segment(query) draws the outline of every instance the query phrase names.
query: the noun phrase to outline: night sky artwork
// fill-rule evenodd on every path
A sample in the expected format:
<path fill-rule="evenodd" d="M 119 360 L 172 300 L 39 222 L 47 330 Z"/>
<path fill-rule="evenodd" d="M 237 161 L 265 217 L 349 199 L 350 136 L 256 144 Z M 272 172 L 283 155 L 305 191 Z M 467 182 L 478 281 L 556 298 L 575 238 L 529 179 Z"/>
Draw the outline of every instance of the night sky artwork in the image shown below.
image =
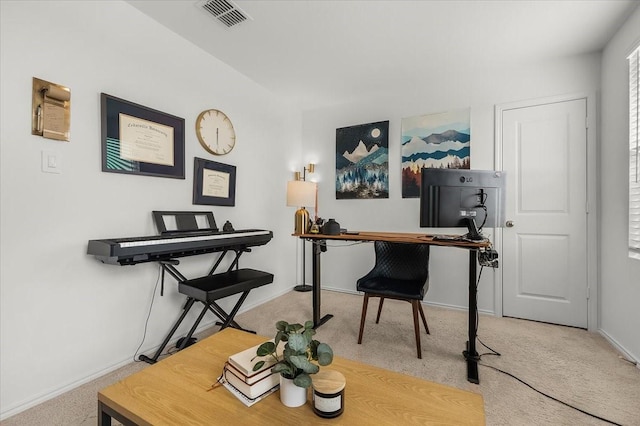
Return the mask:
<path fill-rule="evenodd" d="M 388 161 L 388 137 L 389 121 L 378 122 L 336 129 L 336 199 L 358 199 L 389 198 Z"/>

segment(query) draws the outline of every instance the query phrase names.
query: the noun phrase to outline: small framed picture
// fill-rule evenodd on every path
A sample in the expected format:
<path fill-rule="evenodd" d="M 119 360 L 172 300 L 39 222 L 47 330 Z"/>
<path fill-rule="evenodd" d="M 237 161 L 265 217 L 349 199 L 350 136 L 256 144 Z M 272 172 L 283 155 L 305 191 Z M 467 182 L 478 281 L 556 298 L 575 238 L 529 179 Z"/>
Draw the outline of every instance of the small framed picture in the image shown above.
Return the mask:
<path fill-rule="evenodd" d="M 236 168 L 237 167 L 196 157 L 194 157 L 194 164 L 193 204 L 201 205 L 235 206 Z"/>

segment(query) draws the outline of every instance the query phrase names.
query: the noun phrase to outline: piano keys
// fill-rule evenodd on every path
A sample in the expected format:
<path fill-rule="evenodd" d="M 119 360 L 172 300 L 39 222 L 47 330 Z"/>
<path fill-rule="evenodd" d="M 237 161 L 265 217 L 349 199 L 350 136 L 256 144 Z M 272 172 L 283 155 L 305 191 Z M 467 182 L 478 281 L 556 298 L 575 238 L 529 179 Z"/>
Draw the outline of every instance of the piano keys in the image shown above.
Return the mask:
<path fill-rule="evenodd" d="M 226 250 L 242 250 L 249 247 L 265 245 L 273 238 L 272 231 L 253 229 L 224 232 L 178 232 L 167 235 L 117 238 L 93 240 L 88 241 L 87 254 L 95 256 L 99 260 L 104 263 L 116 265 L 132 265 L 140 263 L 166 260 Z"/>

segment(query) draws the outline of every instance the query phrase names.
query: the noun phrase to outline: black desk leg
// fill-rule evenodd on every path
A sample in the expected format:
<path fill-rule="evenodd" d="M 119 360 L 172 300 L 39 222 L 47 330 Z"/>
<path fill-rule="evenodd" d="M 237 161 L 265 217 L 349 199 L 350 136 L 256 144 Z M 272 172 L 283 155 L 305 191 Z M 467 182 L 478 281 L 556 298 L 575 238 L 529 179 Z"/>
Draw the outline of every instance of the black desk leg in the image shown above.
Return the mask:
<path fill-rule="evenodd" d="M 471 249 L 469 252 L 469 282 L 468 297 L 469 301 L 468 306 L 468 339 L 466 349 L 463 354 L 467 362 L 467 377 L 468 381 L 475 384 L 479 384 L 478 365 L 478 353 L 476 349 L 477 317 L 476 318 L 477 306 L 477 250 Z"/>
<path fill-rule="evenodd" d="M 322 250 L 325 246 L 326 242 L 325 240 L 313 241 L 312 271 L 313 275 L 312 283 L 313 287 L 312 291 L 313 301 L 313 315 L 314 329 L 319 327 L 333 317 L 333 315 L 328 314 L 321 318 L 321 261 L 320 263 Z"/>

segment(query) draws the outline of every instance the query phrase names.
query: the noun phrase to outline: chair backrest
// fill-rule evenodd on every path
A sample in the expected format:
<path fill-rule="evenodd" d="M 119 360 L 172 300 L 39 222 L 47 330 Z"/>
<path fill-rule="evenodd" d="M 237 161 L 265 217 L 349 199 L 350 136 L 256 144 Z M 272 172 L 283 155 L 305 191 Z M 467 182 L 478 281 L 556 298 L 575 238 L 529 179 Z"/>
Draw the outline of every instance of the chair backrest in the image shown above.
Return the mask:
<path fill-rule="evenodd" d="M 385 241 L 377 241 L 374 243 L 376 258 L 375 266 L 372 271 L 378 276 L 407 280 L 424 280 L 426 285 L 428 281 L 430 246 L 425 244 L 394 243 Z"/>

